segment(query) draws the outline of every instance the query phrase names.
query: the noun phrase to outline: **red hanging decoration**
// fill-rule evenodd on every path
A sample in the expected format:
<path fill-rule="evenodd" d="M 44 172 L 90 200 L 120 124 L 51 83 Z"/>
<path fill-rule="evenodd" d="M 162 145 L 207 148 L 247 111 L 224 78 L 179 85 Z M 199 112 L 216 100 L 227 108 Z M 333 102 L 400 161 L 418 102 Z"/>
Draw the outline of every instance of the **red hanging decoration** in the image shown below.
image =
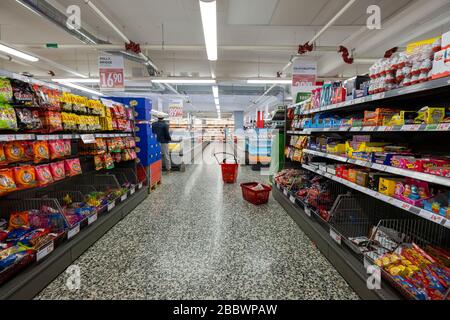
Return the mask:
<path fill-rule="evenodd" d="M 132 41 L 130 43 L 126 44 L 125 43 L 125 47 L 126 51 L 128 51 L 132 52 L 136 54 L 140 54 L 141 52 L 140 44 L 136 43 Z"/>
<path fill-rule="evenodd" d="M 387 51 L 386 52 L 384 56 L 384 58 L 389 59 L 387 58 L 391 58 L 393 54 L 394 54 L 398 51 L 398 47 L 393 47 L 395 48 L 392 48 Z"/>
<path fill-rule="evenodd" d="M 343 61 L 348 64 L 353 64 L 354 60 L 351 56 L 350 58 L 350 54 L 347 48 L 343 46 L 339 46 L 339 48 L 338 52 L 342 54 Z"/>
<path fill-rule="evenodd" d="M 302 55 L 308 52 L 309 52 L 313 51 L 314 47 L 314 44 L 311 44 L 310 46 L 309 42 L 304 43 L 306 44 L 300 45 L 299 44 L 298 54 Z"/>

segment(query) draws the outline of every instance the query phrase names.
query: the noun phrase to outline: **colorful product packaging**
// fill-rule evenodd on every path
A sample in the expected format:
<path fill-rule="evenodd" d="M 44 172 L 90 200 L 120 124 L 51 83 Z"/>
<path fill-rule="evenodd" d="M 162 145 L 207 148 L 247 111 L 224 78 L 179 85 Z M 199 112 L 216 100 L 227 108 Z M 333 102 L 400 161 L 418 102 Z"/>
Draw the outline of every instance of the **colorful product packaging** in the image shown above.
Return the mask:
<path fill-rule="evenodd" d="M 35 167 L 37 179 L 39 184 L 39 186 L 45 186 L 50 184 L 54 182 L 54 181 L 49 165 L 40 165 L 42 166 L 37 166 Z"/>
<path fill-rule="evenodd" d="M 68 176 L 70 177 L 82 174 L 81 163 L 80 165 L 80 161 L 77 157 L 77 159 L 69 159 L 64 161 L 65 165 L 65 170 L 66 176 Z"/>
<path fill-rule="evenodd" d="M 54 180 L 55 181 L 59 181 L 65 179 L 66 175 L 65 174 L 65 166 L 64 161 L 58 161 L 60 162 L 55 162 L 50 164 L 49 167 L 50 167 L 50 171 Z"/>
<path fill-rule="evenodd" d="M 43 161 L 49 160 L 50 156 L 49 146 L 47 141 L 35 141 L 33 144 L 34 163 L 39 163 Z"/>
<path fill-rule="evenodd" d="M 53 140 L 48 142 L 49 145 L 50 157 L 51 160 L 63 158 L 65 157 L 65 145 L 63 141 L 64 140 Z"/>
<path fill-rule="evenodd" d="M 0 169 L 0 195 L 3 195 L 14 191 L 18 189 L 17 188 L 14 178 L 14 173 L 12 169 Z"/>
<path fill-rule="evenodd" d="M 34 167 L 32 166 L 27 165 L 25 166 L 15 167 L 14 170 L 14 176 L 16 184 L 18 189 L 25 189 L 32 188 L 37 186 L 36 172 Z"/>

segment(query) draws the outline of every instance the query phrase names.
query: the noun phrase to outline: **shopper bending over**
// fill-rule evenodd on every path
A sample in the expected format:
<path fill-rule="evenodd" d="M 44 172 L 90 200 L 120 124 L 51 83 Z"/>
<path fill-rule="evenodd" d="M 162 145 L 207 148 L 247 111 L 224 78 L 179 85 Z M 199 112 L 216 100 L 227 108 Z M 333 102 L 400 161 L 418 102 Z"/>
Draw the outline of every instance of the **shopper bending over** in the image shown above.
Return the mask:
<path fill-rule="evenodd" d="M 157 140 L 161 146 L 161 150 L 165 167 L 167 172 L 170 173 L 171 169 L 171 162 L 168 144 L 172 141 L 169 130 L 169 126 L 164 120 L 164 116 L 158 116 L 158 121 L 153 124 L 152 129 L 153 133 L 157 135 Z"/>

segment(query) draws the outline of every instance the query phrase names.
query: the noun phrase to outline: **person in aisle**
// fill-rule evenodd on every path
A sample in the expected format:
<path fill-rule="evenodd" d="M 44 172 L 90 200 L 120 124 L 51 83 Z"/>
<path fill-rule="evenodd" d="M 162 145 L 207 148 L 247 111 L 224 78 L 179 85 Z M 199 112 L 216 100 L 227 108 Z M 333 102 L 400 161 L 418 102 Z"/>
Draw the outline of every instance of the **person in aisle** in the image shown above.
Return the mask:
<path fill-rule="evenodd" d="M 169 130 L 169 126 L 164 120 L 164 116 L 158 116 L 158 121 L 153 124 L 152 129 L 153 133 L 157 135 L 157 140 L 161 146 L 161 150 L 163 158 L 163 162 L 165 166 L 167 173 L 170 173 L 171 169 L 171 162 L 169 148 L 169 143 L 172 141 Z"/>

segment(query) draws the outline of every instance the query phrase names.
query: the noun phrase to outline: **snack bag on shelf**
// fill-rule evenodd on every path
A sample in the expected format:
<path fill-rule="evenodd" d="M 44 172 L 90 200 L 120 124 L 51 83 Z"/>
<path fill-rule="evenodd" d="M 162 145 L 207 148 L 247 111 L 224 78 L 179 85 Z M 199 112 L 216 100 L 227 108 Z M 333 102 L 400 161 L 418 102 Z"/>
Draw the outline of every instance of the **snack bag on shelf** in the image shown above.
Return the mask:
<path fill-rule="evenodd" d="M 21 229 L 26 229 L 30 228 L 29 217 L 28 211 L 23 211 L 25 212 L 14 212 L 10 214 L 9 222 L 8 226 L 8 230 Z"/>
<path fill-rule="evenodd" d="M 52 111 L 44 111 L 41 118 L 43 123 L 44 127 L 45 130 L 51 133 L 52 132 L 62 131 L 64 129 L 63 127 L 61 114 L 60 112 Z"/>
<path fill-rule="evenodd" d="M 50 158 L 52 160 L 63 158 L 65 157 L 65 145 L 63 140 L 52 140 L 47 144 L 49 144 Z"/>
<path fill-rule="evenodd" d="M 67 139 L 66 140 L 62 140 L 64 148 L 64 155 L 67 156 L 71 156 L 72 151 L 72 147 L 71 140 Z"/>
<path fill-rule="evenodd" d="M 54 181 L 50 168 L 48 164 L 44 165 L 38 166 L 35 167 L 37 179 L 39 184 L 39 186 L 45 186 L 50 184 L 54 182 Z"/>
<path fill-rule="evenodd" d="M 65 170 L 66 176 L 68 176 L 70 177 L 82 174 L 82 171 L 80 161 L 77 157 L 76 159 L 69 159 L 64 161 L 65 165 Z"/>
<path fill-rule="evenodd" d="M 35 132 L 42 130 L 43 126 L 43 125 L 39 116 L 39 112 L 38 110 L 34 110 L 27 108 L 16 108 L 15 112 L 16 111 L 18 127 L 21 130 L 25 130 Z"/>
<path fill-rule="evenodd" d="M 100 171 L 101 170 L 105 167 L 103 159 L 103 156 L 101 155 L 97 155 L 94 157 L 95 169 L 96 171 Z"/>
<path fill-rule="evenodd" d="M 50 156 L 49 153 L 49 149 L 48 142 L 46 141 L 35 141 L 33 144 L 34 163 L 38 163 L 44 161 L 49 160 Z"/>
<path fill-rule="evenodd" d="M 26 83 L 22 81 L 14 79 L 10 80 L 13 92 L 13 101 L 14 105 L 27 106 L 32 107 L 36 107 L 37 105 L 36 97 L 29 83 Z"/>
<path fill-rule="evenodd" d="M 0 78 L 0 103 L 9 103 L 12 101 L 13 97 L 13 93 L 11 84 L 9 79 L 5 78 Z"/>
<path fill-rule="evenodd" d="M 103 157 L 104 165 L 105 169 L 110 170 L 114 168 L 114 161 L 111 155 L 112 154 L 107 153 L 106 154 L 101 157 Z"/>
<path fill-rule="evenodd" d="M 52 163 L 49 165 L 52 176 L 55 182 L 56 181 L 57 181 L 65 179 L 66 175 L 65 174 L 65 168 L 64 161 L 60 161 L 58 162 Z"/>
<path fill-rule="evenodd" d="M 26 155 L 25 144 L 19 141 L 12 141 L 4 144 L 4 151 L 6 158 L 9 163 L 14 163 L 19 162 L 26 161 Z"/>
<path fill-rule="evenodd" d="M 0 143 L 0 166 L 5 165 L 8 163 L 6 156 L 4 152 L 3 145 L 3 143 Z"/>
<path fill-rule="evenodd" d="M 14 178 L 14 174 L 12 169 L 0 169 L 0 195 L 3 195 L 14 191 L 18 189 L 17 188 Z"/>
<path fill-rule="evenodd" d="M 5 104 L 0 104 L 0 130 L 18 130 L 18 127 L 16 115 L 14 108 L 9 105 Z"/>
<path fill-rule="evenodd" d="M 38 182 L 36 178 L 36 172 L 34 166 L 30 166 L 26 165 L 28 166 L 21 166 L 13 168 L 14 172 L 15 180 L 18 190 L 25 189 L 36 187 Z"/>

